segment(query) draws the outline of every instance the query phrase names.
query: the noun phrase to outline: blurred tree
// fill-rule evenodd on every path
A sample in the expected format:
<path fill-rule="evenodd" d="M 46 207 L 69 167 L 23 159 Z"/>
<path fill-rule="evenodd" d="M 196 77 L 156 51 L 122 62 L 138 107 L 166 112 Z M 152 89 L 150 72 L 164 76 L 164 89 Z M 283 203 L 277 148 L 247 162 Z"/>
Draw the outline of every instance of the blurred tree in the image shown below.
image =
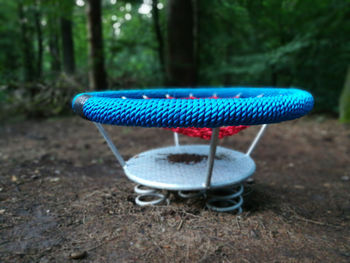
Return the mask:
<path fill-rule="evenodd" d="M 344 86 L 340 99 L 340 121 L 346 123 L 350 123 L 350 66 L 348 66 L 347 72 L 345 80 Z"/>
<path fill-rule="evenodd" d="M 19 15 L 19 10 L 18 3 L 14 1 L 7 1 L 1 5 L 0 14 L 0 50 L 3 52 L 0 52 L 0 85 L 4 84 L 10 81 L 12 81 L 21 77 L 23 70 L 22 66 L 23 54 L 23 48 L 21 45 L 22 34 L 21 33 L 21 22 L 25 22 L 20 20 Z"/>
<path fill-rule="evenodd" d="M 163 78 L 163 82 L 165 82 L 166 78 L 165 60 L 164 55 L 164 42 L 162 33 L 160 25 L 159 13 L 158 6 L 159 3 L 158 0 L 152 0 L 152 15 L 154 27 L 154 30 L 155 32 L 158 45 L 158 53 L 161 69 Z"/>
<path fill-rule="evenodd" d="M 187 0 L 168 0 L 168 15 L 167 48 L 168 52 L 167 61 L 168 85 L 177 86 L 195 86 L 197 83 L 197 73 L 195 47 L 194 30 L 195 23 L 194 25 L 195 18 L 193 1 Z"/>
<path fill-rule="evenodd" d="M 43 64 L 43 40 L 42 23 L 41 18 L 42 20 L 41 9 L 41 4 L 40 0 L 35 0 L 34 3 L 34 16 L 35 26 L 37 38 L 37 55 L 36 76 L 39 80 L 42 76 Z"/>
<path fill-rule="evenodd" d="M 23 0 L 18 0 L 18 16 L 20 25 L 21 35 L 21 47 L 23 59 L 24 79 L 26 81 L 35 81 L 36 77 L 35 63 L 33 63 L 35 60 L 33 42 L 32 35 L 33 37 L 33 30 L 31 26 L 27 15 L 28 11 L 28 8 L 24 6 Z"/>
<path fill-rule="evenodd" d="M 60 1 L 61 15 L 60 23 L 61 27 L 62 47 L 63 57 L 63 68 L 66 73 L 71 75 L 75 73 L 75 54 L 74 49 L 73 26 L 73 20 L 74 0 L 64 0 Z"/>
<path fill-rule="evenodd" d="M 89 74 L 90 90 L 98 90 L 107 89 L 107 78 L 104 63 L 104 52 L 103 48 L 102 27 L 102 21 L 101 0 L 87 0 L 86 10 L 87 16 L 88 31 L 89 51 L 89 58 L 90 64 Z"/>
<path fill-rule="evenodd" d="M 60 49 L 59 40 L 60 42 L 59 31 L 59 16 L 57 10 L 59 8 L 59 4 L 55 1 L 53 1 L 50 7 L 47 12 L 48 37 L 48 41 L 50 57 L 50 67 L 52 72 L 55 73 L 60 72 L 61 68 Z"/>

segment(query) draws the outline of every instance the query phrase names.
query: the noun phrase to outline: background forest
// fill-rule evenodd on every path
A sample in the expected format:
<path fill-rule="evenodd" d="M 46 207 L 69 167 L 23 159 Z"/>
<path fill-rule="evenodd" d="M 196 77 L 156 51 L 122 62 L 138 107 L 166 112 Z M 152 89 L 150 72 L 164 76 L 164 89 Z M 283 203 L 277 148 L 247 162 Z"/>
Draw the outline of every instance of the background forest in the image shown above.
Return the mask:
<path fill-rule="evenodd" d="M 347 74 L 350 58 L 350 2 L 346 0 L 166 0 L 20 0 L 13 1 L 0 0 L 0 118 L 17 116 L 34 117 L 47 117 L 71 112 L 69 104 L 74 93 L 91 89 L 95 90 L 141 88 L 152 86 L 228 86 L 236 85 L 273 86 L 296 86 L 310 91 L 316 98 L 315 112 L 334 115 L 348 110 L 350 92 L 344 89 L 342 102 L 339 108 L 339 99 L 348 73 L 347 90 L 350 85 L 350 70 Z"/>

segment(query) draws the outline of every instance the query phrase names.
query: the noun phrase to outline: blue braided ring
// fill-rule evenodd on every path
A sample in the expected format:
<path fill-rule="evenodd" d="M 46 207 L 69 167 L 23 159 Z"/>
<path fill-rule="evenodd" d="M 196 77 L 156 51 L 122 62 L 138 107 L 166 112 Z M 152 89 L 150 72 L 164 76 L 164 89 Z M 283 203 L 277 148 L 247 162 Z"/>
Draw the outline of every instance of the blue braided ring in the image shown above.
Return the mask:
<path fill-rule="evenodd" d="M 82 117 L 91 121 L 108 124 L 127 126 L 160 127 L 174 128 L 179 127 L 206 127 L 211 128 L 223 126 L 252 125 L 275 123 L 298 118 L 306 114 L 313 108 L 314 102 L 312 95 L 305 91 L 293 88 L 286 89 L 282 88 L 251 88 L 232 87 L 228 88 L 181 88 L 136 90 L 91 92 L 78 94 L 74 98 L 72 104 L 73 110 Z M 186 98 L 193 96 L 199 99 L 166 99 L 166 96 L 177 98 Z M 217 95 L 218 99 L 212 98 Z"/>

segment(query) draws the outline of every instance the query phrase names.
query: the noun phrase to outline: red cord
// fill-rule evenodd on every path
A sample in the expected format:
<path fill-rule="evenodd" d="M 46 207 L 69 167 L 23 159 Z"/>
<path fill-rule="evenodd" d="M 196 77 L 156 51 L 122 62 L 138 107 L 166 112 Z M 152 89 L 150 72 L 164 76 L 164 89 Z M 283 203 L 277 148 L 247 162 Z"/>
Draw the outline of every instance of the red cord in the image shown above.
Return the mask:
<path fill-rule="evenodd" d="M 193 137 L 198 137 L 206 140 L 210 140 L 211 138 L 212 132 L 212 128 L 196 128 L 192 127 L 194 128 L 163 128 L 167 130 L 171 130 L 174 132 L 188 136 Z M 219 131 L 219 139 L 221 139 L 227 136 L 231 136 L 238 133 L 239 132 L 244 129 L 248 128 L 248 126 L 247 126 L 239 125 L 241 126 L 235 126 L 221 127 Z"/>
<path fill-rule="evenodd" d="M 193 127 L 189 128 L 163 128 L 167 130 L 171 130 L 174 132 L 188 136 L 193 137 L 198 137 L 206 140 L 210 140 L 211 138 L 212 132 L 212 128 L 198 128 Z M 238 126 L 237 126 L 220 127 L 219 134 L 219 139 L 221 139 L 227 136 L 231 136 L 249 127 L 249 126 L 240 125 Z M 188 98 L 183 98 L 186 99 L 199 99 L 192 96 Z M 219 98 L 215 95 L 209 98 L 215 99 Z M 167 95 L 167 99 L 175 99 L 174 97 L 168 96 Z"/>

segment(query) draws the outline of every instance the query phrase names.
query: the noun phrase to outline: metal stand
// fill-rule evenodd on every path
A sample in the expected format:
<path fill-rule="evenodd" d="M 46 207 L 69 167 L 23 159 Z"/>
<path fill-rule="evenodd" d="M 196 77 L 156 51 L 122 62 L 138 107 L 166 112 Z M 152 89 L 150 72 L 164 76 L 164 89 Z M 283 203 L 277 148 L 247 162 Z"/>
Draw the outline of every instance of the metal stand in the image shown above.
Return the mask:
<path fill-rule="evenodd" d="M 212 134 L 210 145 L 180 145 L 178 134 L 174 133 L 174 146 L 156 149 L 141 153 L 126 162 L 124 160 L 101 124 L 95 123 L 98 129 L 106 141 L 109 147 L 122 167 L 127 177 L 138 184 L 134 189 L 137 196 L 134 202 L 141 206 L 160 204 L 164 202 L 169 203 L 168 194 L 164 194 L 156 189 L 165 190 L 173 190 L 178 191 L 179 196 L 186 198 L 192 198 L 203 196 L 207 197 L 206 208 L 219 212 L 236 211 L 238 214 L 242 212 L 243 196 L 244 187 L 241 183 L 249 178 L 255 170 L 255 162 L 249 157 L 264 133 L 267 125 L 263 125 L 245 154 L 218 146 L 219 128 L 214 128 Z M 182 154 L 197 155 L 204 159 L 193 163 L 173 163 L 167 157 L 173 154 Z"/>

